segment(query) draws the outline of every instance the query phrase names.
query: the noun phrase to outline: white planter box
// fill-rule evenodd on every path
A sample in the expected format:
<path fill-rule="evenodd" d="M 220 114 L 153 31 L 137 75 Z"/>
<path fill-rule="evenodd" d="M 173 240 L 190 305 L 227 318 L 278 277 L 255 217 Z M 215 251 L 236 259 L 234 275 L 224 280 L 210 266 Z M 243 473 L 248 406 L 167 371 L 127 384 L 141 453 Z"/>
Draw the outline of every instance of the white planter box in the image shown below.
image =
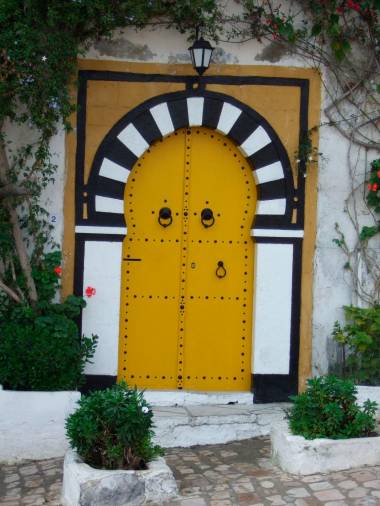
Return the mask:
<path fill-rule="evenodd" d="M 272 427 L 271 435 L 272 451 L 272 459 L 285 471 L 294 474 L 305 475 L 343 470 L 364 466 L 371 466 L 380 465 L 380 437 L 355 438 L 343 440 L 321 439 L 307 440 L 301 436 L 292 435 L 289 430 L 287 423 L 283 422 Z"/>
<path fill-rule="evenodd" d="M 65 433 L 65 421 L 68 415 L 75 411 L 77 403 L 81 395 L 78 391 L 63 391 L 47 392 L 2 390 L 0 385 L 0 461 L 9 463 L 25 459 L 42 459 L 63 456 L 68 448 L 68 443 Z"/>
<path fill-rule="evenodd" d="M 65 455 L 62 496 L 62 502 L 64 506 L 136 506 L 152 502 L 159 505 L 177 496 L 178 492 L 177 485 L 172 472 L 162 457 L 150 462 L 148 470 L 138 471 L 117 470 L 113 471 L 96 469 L 84 463 L 74 450 L 69 450 Z"/>

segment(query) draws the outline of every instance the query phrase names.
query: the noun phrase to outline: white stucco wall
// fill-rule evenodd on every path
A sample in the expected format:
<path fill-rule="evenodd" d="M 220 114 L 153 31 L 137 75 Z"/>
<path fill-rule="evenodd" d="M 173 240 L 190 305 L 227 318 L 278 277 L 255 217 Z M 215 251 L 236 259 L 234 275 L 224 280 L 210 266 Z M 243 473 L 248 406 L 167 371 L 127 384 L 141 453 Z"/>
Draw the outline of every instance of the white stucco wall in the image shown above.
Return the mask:
<path fill-rule="evenodd" d="M 347 160 L 348 143 L 334 128 L 327 127 L 320 129 L 320 142 L 319 151 L 324 154 L 319 169 L 318 196 L 318 229 L 314 265 L 315 265 L 313 295 L 314 304 L 313 317 L 313 369 L 316 374 L 326 372 L 328 363 L 328 355 L 332 349 L 329 337 L 335 320 L 341 320 L 343 315 L 342 306 L 356 301 L 352 296 L 352 290 L 347 282 L 343 268 L 346 259 L 332 241 L 335 236 L 334 226 L 337 221 L 349 240 L 351 230 L 347 217 L 343 211 L 345 200 L 349 191 L 349 174 Z M 123 31 L 117 30 L 112 41 L 99 41 L 87 53 L 86 58 L 163 63 L 189 63 L 188 48 L 189 44 L 185 36 L 172 30 L 136 31 L 129 29 Z M 215 52 L 214 61 L 220 63 L 230 63 L 244 65 L 308 66 L 305 61 L 268 43 L 249 42 L 242 44 L 219 42 Z M 64 134 L 62 130 L 52 141 L 52 148 L 58 168 L 55 183 L 45 191 L 47 208 L 56 217 L 55 226 L 55 239 L 61 245 L 64 221 L 63 212 L 63 187 L 65 174 Z M 19 140 L 24 139 L 25 135 L 11 130 L 12 137 Z M 328 103 L 328 99 L 323 92 L 322 110 Z M 375 157 L 375 153 L 368 153 L 369 160 Z M 353 150 L 352 159 L 356 158 L 357 153 Z M 322 113 L 322 122 L 327 120 Z M 362 163 L 360 170 L 364 167 Z"/>

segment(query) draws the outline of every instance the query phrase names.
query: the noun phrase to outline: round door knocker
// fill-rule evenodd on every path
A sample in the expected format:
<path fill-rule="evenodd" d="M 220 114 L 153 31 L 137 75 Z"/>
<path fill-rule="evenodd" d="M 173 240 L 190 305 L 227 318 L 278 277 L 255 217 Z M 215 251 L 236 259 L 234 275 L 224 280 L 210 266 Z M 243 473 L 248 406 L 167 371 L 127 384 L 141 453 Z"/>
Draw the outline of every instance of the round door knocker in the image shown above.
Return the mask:
<path fill-rule="evenodd" d="M 170 225 L 173 221 L 171 209 L 167 207 L 164 207 L 159 210 L 158 222 L 162 227 L 166 227 Z"/>
<path fill-rule="evenodd" d="M 204 208 L 201 212 L 201 219 L 202 225 L 206 228 L 208 228 L 215 224 L 215 220 L 214 215 L 212 209 L 208 208 Z"/>
<path fill-rule="evenodd" d="M 223 261 L 218 261 L 216 271 L 216 276 L 219 278 L 223 278 L 226 276 L 227 272 L 225 267 Z"/>

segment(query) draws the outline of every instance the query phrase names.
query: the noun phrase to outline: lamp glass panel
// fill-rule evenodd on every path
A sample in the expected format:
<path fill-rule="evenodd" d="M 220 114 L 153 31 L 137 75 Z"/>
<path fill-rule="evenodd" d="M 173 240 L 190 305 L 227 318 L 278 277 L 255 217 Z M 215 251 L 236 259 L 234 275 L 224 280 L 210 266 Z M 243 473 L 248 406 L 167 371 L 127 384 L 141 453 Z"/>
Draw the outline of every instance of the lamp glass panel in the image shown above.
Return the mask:
<path fill-rule="evenodd" d="M 194 51 L 195 67 L 202 67 L 202 59 L 203 51 L 205 51 L 201 48 L 195 48 Z"/>
<path fill-rule="evenodd" d="M 207 68 L 209 67 L 212 51 L 211 49 L 204 49 L 203 62 L 203 66 Z"/>

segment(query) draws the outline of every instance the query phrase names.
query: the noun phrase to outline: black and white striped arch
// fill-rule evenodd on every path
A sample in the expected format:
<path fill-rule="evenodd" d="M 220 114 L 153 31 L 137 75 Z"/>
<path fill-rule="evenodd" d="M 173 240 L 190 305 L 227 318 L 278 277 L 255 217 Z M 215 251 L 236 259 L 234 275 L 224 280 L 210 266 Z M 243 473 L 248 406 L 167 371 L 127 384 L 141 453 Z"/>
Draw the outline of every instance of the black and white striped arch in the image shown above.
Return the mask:
<path fill-rule="evenodd" d="M 121 227 L 120 232 L 124 229 L 124 189 L 130 173 L 134 165 L 154 141 L 158 140 L 183 127 L 204 126 L 218 131 L 233 140 L 251 165 L 258 190 L 258 200 L 254 227 L 262 229 L 289 229 L 294 201 L 294 188 L 289 159 L 285 149 L 275 131 L 263 117 L 247 106 L 229 96 L 208 91 L 196 92 L 185 91 L 158 96 L 145 102 L 123 117 L 108 133 L 97 151 L 86 190 L 88 211 L 87 226 Z"/>

